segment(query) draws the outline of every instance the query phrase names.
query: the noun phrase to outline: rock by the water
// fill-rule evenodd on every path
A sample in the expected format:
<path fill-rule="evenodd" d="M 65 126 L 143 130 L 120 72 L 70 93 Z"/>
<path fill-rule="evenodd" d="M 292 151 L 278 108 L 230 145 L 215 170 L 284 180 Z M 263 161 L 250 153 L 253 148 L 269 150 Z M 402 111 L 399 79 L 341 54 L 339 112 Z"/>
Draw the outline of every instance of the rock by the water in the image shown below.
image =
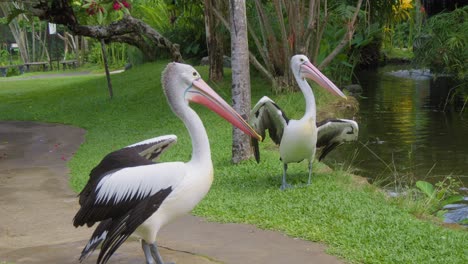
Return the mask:
<path fill-rule="evenodd" d="M 200 65 L 209 65 L 209 57 L 207 56 L 205 57 L 203 57 L 200 62 Z"/>
<path fill-rule="evenodd" d="M 349 84 L 351 85 L 347 85 L 343 87 L 343 91 L 344 90 L 348 91 L 351 95 L 355 94 L 359 94 L 362 93 L 362 86 L 358 84 Z"/>
<path fill-rule="evenodd" d="M 128 63 L 124 66 L 124 70 L 126 71 L 132 68 L 133 67 L 132 63 Z"/>
<path fill-rule="evenodd" d="M 468 206 L 465 206 L 460 208 L 451 210 L 446 213 L 445 216 L 444 222 L 447 223 L 459 223 L 464 220 L 468 218 Z"/>
<path fill-rule="evenodd" d="M 231 58 L 227 56 L 223 56 L 223 66 L 227 68 L 231 68 Z M 209 65 L 209 57 L 207 56 L 205 57 L 203 57 L 200 62 L 200 65 Z"/>

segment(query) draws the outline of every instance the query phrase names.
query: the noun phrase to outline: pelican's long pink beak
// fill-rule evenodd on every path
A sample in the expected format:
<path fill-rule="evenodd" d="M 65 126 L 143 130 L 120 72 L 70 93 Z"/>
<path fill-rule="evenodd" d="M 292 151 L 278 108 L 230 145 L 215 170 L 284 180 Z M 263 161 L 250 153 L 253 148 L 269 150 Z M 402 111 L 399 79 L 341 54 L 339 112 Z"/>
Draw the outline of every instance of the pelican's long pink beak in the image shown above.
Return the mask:
<path fill-rule="evenodd" d="M 188 90 L 187 99 L 192 102 L 198 103 L 204 105 L 225 119 L 233 125 L 242 130 L 244 133 L 261 141 L 262 138 L 243 118 L 210 87 L 202 79 L 194 80 L 192 87 Z"/>
<path fill-rule="evenodd" d="M 308 61 L 307 61 L 301 65 L 301 73 L 306 77 L 316 82 L 321 86 L 325 88 L 330 92 L 335 95 L 339 96 L 346 99 L 346 97 L 343 93 L 338 87 L 316 68 L 313 64 Z"/>

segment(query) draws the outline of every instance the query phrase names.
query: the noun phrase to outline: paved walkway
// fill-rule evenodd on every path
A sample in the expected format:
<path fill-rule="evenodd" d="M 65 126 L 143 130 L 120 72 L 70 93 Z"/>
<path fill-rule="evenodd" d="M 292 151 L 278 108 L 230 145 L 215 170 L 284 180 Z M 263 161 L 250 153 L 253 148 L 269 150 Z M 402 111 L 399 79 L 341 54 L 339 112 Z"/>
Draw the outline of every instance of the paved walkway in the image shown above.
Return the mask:
<path fill-rule="evenodd" d="M 14 122 L 0 122 L 0 263 L 79 263 L 78 257 L 93 229 L 84 228 L 73 228 L 72 219 L 78 207 L 76 194 L 69 189 L 66 162 L 84 140 L 85 130 L 63 125 L 12 121 Z M 173 261 L 180 264 L 241 263 L 344 263 L 335 257 L 325 254 L 323 245 L 291 238 L 276 232 L 261 230 L 250 225 L 208 223 L 204 219 L 188 215 L 163 228 L 158 236 L 163 258 L 167 261 Z M 120 247 L 108 263 L 144 263 L 144 258 L 138 242 L 130 239 Z M 95 253 L 83 263 L 95 263 L 98 254 Z"/>

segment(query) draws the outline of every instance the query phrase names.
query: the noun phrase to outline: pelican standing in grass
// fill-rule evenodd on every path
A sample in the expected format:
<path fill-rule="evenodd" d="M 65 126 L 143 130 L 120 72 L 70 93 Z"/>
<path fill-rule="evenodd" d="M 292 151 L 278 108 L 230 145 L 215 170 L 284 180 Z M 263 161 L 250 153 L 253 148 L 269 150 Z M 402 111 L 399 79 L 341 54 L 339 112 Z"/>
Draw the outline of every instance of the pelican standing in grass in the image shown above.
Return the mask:
<path fill-rule="evenodd" d="M 261 140 L 260 136 L 250 127 L 248 123 L 204 82 L 197 71 L 189 65 L 171 62 L 162 73 L 162 85 L 169 104 L 173 112 L 182 120 L 189 132 L 192 142 L 192 153 L 191 160 L 187 162 L 174 162 L 156 163 L 152 161 L 176 141 L 176 136 L 171 135 L 145 140 L 109 154 L 91 171 L 90 178 L 80 195 L 79 200 L 81 206 L 74 219 L 74 227 L 86 225 L 90 227 L 100 221 L 89 241 L 81 253 L 80 262 L 90 254 L 101 244 L 101 250 L 96 263 L 106 263 L 112 255 L 131 234 L 141 238 L 142 247 L 147 263 L 164 264 L 156 243 L 156 237 L 159 229 L 175 218 L 191 211 L 208 192 L 213 181 L 213 168 L 209 143 L 206 131 L 199 116 L 189 107 L 189 102 L 203 104 L 249 135 Z"/>
<path fill-rule="evenodd" d="M 281 190 L 291 187 L 286 180 L 287 169 L 289 163 L 300 162 L 304 160 L 308 160 L 309 175 L 308 184 L 311 182 L 312 166 L 316 151 L 317 136 L 316 115 L 316 107 L 315 98 L 312 90 L 305 78 L 313 80 L 333 94 L 345 98 L 346 97 L 333 83 L 314 66 L 305 55 L 296 55 L 291 58 L 290 66 L 297 83 L 305 98 L 306 107 L 304 116 L 298 120 L 289 120 L 282 109 L 272 100 L 266 96 L 262 97 L 252 110 L 250 116 L 250 124 L 264 139 L 266 130 L 269 130 L 269 135 L 276 144 L 279 144 L 280 158 L 283 163 L 283 173 Z M 260 159 L 259 147 L 257 139 L 252 139 L 255 157 L 258 163 Z"/>

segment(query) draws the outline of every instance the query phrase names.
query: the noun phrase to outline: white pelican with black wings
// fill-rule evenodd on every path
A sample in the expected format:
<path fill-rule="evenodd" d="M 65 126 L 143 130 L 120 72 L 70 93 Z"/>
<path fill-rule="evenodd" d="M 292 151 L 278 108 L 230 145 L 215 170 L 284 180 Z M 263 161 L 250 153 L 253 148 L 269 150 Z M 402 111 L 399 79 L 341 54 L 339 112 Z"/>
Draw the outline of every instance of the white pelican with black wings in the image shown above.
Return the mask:
<path fill-rule="evenodd" d="M 306 107 L 304 116 L 298 120 L 289 120 L 281 109 L 269 98 L 265 96 L 255 105 L 250 114 L 250 122 L 252 126 L 262 137 L 265 137 L 265 131 L 269 130 L 270 136 L 275 143 L 279 145 L 280 157 L 283 164 L 283 175 L 281 189 L 283 190 L 291 186 L 286 181 L 287 163 L 300 162 L 304 160 L 308 160 L 309 174 L 308 183 L 310 185 L 312 169 L 312 163 L 315 156 L 317 138 L 316 115 L 316 109 L 315 98 L 311 88 L 307 82 L 306 78 L 313 80 L 333 94 L 345 98 L 346 97 L 333 83 L 314 66 L 305 55 L 296 55 L 291 58 L 291 69 L 300 89 L 304 95 Z M 255 138 L 252 142 L 257 163 L 260 160 L 258 142 Z"/>
<path fill-rule="evenodd" d="M 165 94 L 174 113 L 182 120 L 189 132 L 192 142 L 192 153 L 191 160 L 187 162 L 174 162 L 156 163 L 150 160 L 157 159 L 163 151 L 176 141 L 176 137 L 171 135 L 145 140 L 109 154 L 92 170 L 88 183 L 80 194 L 79 200 L 81 207 L 74 219 L 74 226 L 91 226 L 99 222 L 89 241 L 83 250 L 80 258 L 81 262 L 101 244 L 101 250 L 96 263 L 106 263 L 112 255 L 132 233 L 141 239 L 143 251 L 148 264 L 152 263 L 163 264 L 156 242 L 156 236 L 161 227 L 180 215 L 190 212 L 206 194 L 210 188 L 213 178 L 213 168 L 208 137 L 200 117 L 189 107 L 189 102 L 203 104 L 249 135 L 261 139 L 242 117 L 236 112 L 203 81 L 197 71 L 192 66 L 176 63 L 170 63 L 163 72 L 162 81 Z"/>
<path fill-rule="evenodd" d="M 356 141 L 358 137 L 359 129 L 358 124 L 354 120 L 344 119 L 327 119 L 318 123 L 317 122 L 318 134 L 316 147 L 319 148 L 323 147 L 323 148 L 319 157 L 319 162 L 329 153 L 334 149 L 339 146 L 347 142 Z"/>

